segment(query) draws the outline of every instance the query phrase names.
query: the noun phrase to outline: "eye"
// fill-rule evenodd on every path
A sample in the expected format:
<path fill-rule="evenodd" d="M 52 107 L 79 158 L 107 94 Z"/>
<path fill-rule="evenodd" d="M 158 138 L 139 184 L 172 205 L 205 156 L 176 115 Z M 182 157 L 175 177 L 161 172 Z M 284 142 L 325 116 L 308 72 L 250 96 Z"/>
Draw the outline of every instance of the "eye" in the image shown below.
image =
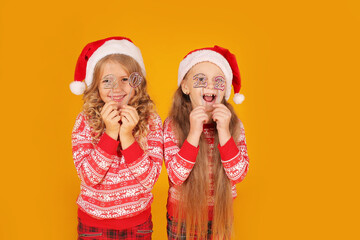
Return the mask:
<path fill-rule="evenodd" d="M 102 83 L 105 89 L 106 88 L 111 88 L 114 86 L 111 86 L 115 83 L 113 82 L 116 82 L 116 77 L 112 74 L 109 74 L 105 75 L 102 79 Z"/>
<path fill-rule="evenodd" d="M 112 79 L 106 78 L 105 77 L 102 81 L 102 84 L 105 89 L 108 89 L 113 87 L 113 85 L 112 87 L 113 83 Z"/>
<path fill-rule="evenodd" d="M 121 82 L 122 81 L 124 82 L 129 80 L 128 79 L 128 78 L 122 78 Z"/>
<path fill-rule="evenodd" d="M 105 87 L 109 87 L 111 83 L 112 82 L 108 79 L 103 79 L 102 82 Z"/>
<path fill-rule="evenodd" d="M 207 85 L 207 79 L 205 75 L 201 73 L 197 74 L 193 76 L 194 83 L 193 87 L 196 88 L 205 88 Z"/>
<path fill-rule="evenodd" d="M 225 79 L 221 76 L 217 76 L 216 78 L 215 76 L 215 80 L 214 78 L 215 82 L 214 89 L 215 89 L 219 90 L 224 91 L 225 87 Z"/>

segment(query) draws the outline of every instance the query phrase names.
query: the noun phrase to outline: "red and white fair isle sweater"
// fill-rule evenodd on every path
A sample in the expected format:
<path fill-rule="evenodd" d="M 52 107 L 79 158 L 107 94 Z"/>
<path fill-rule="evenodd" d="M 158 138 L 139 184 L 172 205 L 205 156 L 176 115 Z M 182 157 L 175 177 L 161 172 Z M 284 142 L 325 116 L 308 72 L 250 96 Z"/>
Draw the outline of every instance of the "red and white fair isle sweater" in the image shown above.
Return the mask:
<path fill-rule="evenodd" d="M 150 209 L 153 198 L 151 191 L 160 174 L 163 156 L 163 139 L 162 122 L 158 114 L 149 120 L 149 132 L 147 136 L 147 151 L 143 150 L 136 141 L 126 149 L 117 151 L 119 142 L 111 138 L 104 132 L 98 141 L 94 143 L 92 139 L 92 131 L 84 114 L 80 113 L 77 118 L 72 134 L 72 143 L 73 157 L 76 169 L 81 182 L 81 188 L 77 203 L 79 207 L 78 216 L 81 221 L 94 226 L 105 226 L 119 229 L 133 227 L 146 221 L 150 215 Z"/>
<path fill-rule="evenodd" d="M 179 200 L 179 189 L 182 183 L 186 180 L 195 164 L 196 158 L 198 153 L 199 147 L 195 147 L 185 140 L 181 148 L 178 147 L 178 142 L 171 125 L 171 121 L 168 117 L 164 123 L 164 152 L 165 164 L 169 178 L 169 188 L 167 208 L 168 214 L 175 218 L 177 214 L 176 207 Z M 241 128 L 240 137 L 236 141 L 231 137 L 226 144 L 222 146 L 218 145 L 222 163 L 226 173 L 232 184 L 232 194 L 233 198 L 236 198 L 237 194 L 235 185 L 243 180 L 247 173 L 249 164 L 244 128 L 240 120 L 239 119 Z M 204 124 L 203 132 L 205 139 L 209 145 L 208 159 L 210 168 L 212 167 L 212 153 L 214 148 L 215 124 Z M 210 195 L 208 199 L 209 213 L 209 220 L 212 220 L 212 215 L 214 203 L 214 183 L 210 173 L 209 172 L 210 180 Z"/>

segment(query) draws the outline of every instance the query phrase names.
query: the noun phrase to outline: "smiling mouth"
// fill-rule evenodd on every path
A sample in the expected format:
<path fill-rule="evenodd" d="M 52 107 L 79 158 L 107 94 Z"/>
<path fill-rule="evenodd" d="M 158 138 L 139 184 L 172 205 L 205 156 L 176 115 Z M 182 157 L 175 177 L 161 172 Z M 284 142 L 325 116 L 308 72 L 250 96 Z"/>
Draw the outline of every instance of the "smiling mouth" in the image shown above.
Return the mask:
<path fill-rule="evenodd" d="M 208 103 L 214 103 L 216 99 L 217 96 L 214 94 L 204 94 L 203 97 L 204 101 Z"/>
<path fill-rule="evenodd" d="M 124 99 L 126 95 L 113 95 L 112 97 L 113 101 L 118 102 L 120 102 Z M 111 96 L 110 97 L 111 99 Z"/>

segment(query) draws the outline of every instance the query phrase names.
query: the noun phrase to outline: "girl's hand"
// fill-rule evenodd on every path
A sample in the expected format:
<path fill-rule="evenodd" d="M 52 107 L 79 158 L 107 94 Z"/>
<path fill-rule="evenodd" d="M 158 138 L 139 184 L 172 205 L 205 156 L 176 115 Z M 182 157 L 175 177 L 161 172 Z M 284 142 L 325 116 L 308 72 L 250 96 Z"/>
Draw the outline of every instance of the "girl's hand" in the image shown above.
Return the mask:
<path fill-rule="evenodd" d="M 212 118 L 217 124 L 217 128 L 219 136 L 219 141 L 221 146 L 223 146 L 231 137 L 229 126 L 231 118 L 231 113 L 230 111 L 225 105 L 221 104 L 215 104 L 213 105 L 214 109 L 212 112 Z"/>
<path fill-rule="evenodd" d="M 115 140 L 117 140 L 120 127 L 119 120 L 120 122 L 120 117 L 119 112 L 117 109 L 117 103 L 113 101 L 112 101 L 105 103 L 100 113 L 101 117 L 105 124 L 106 128 L 105 133 Z"/>
<path fill-rule="evenodd" d="M 205 111 L 205 107 L 201 105 L 196 107 L 191 111 L 190 116 L 190 130 L 188 135 L 187 140 L 190 144 L 196 147 L 198 146 L 200 137 L 203 130 L 203 124 L 207 122 L 208 122 L 209 118 Z"/>
<path fill-rule="evenodd" d="M 120 114 L 122 123 L 120 127 L 119 134 L 122 147 L 122 149 L 125 149 L 131 145 L 135 140 L 133 136 L 132 131 L 138 123 L 139 121 L 139 116 L 136 109 L 133 107 L 127 105 L 123 105 L 120 110 Z"/>

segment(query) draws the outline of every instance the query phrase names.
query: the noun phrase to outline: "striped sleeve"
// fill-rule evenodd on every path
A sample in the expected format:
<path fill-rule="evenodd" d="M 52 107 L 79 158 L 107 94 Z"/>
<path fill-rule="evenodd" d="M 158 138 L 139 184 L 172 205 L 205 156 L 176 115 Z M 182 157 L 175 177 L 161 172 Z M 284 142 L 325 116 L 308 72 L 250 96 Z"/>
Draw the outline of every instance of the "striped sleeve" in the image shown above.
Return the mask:
<path fill-rule="evenodd" d="M 223 165 L 226 173 L 229 179 L 236 184 L 242 181 L 245 177 L 248 171 L 249 165 L 249 160 L 247 150 L 244 127 L 240 121 L 240 126 L 241 130 L 239 139 L 235 142 L 232 136 L 226 144 L 222 146 L 218 145 L 219 151 L 220 151 L 221 159 Z"/>
<path fill-rule="evenodd" d="M 121 151 L 124 156 L 125 161 L 129 169 L 133 175 L 139 182 L 144 188 L 151 189 L 159 177 L 161 172 L 163 156 L 163 139 L 162 122 L 160 117 L 157 114 L 154 118 L 149 121 L 149 128 L 150 130 L 147 136 L 147 150 L 145 151 L 141 148 L 137 141 L 136 141 L 130 146 L 126 149 Z"/>
<path fill-rule="evenodd" d="M 176 138 L 171 128 L 171 122 L 168 117 L 164 123 L 164 156 L 165 164 L 169 178 L 172 183 L 176 185 L 180 185 L 186 180 L 194 166 L 196 159 L 198 153 L 199 147 L 195 147 L 189 143 L 185 140 L 181 148 L 178 147 Z"/>
<path fill-rule="evenodd" d="M 107 173 L 107 172 L 116 156 L 116 150 L 119 143 L 104 133 L 97 144 L 92 143 L 92 137 L 90 127 L 87 122 L 83 113 L 80 113 L 77 118 L 72 132 L 72 146 L 73 158 L 77 173 L 79 177 L 82 182 L 89 186 L 94 186 L 100 183 Z"/>

